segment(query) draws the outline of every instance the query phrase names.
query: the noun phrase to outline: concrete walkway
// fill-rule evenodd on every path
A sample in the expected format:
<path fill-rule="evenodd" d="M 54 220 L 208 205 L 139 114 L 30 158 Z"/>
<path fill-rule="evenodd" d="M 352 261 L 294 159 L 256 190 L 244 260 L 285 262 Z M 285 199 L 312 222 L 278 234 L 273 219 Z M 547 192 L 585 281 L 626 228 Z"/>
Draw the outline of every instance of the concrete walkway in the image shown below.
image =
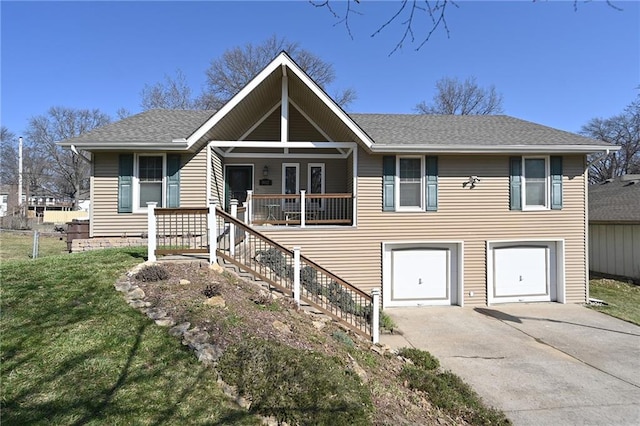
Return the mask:
<path fill-rule="evenodd" d="M 451 370 L 473 386 L 488 404 L 502 409 L 516 425 L 640 425 L 640 327 L 613 318 L 578 305 L 564 305 L 551 303 L 500 305 L 483 308 L 437 307 L 405 308 L 392 308 L 385 310 L 397 324 L 404 336 L 382 335 L 380 341 L 394 347 L 410 346 L 427 350 L 440 359 L 443 368 Z"/>

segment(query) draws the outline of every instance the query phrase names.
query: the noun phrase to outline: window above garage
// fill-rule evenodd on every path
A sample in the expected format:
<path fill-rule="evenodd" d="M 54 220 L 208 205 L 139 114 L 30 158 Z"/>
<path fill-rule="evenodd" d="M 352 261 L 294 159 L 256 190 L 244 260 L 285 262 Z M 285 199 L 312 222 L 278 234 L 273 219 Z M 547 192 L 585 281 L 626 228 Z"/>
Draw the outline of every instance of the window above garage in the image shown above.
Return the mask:
<path fill-rule="evenodd" d="M 437 211 L 437 204 L 438 167 L 436 156 L 384 156 L 383 161 L 383 211 Z"/>
<path fill-rule="evenodd" d="M 527 156 L 525 157 L 510 157 L 510 210 L 535 210 L 562 209 L 562 156 Z"/>

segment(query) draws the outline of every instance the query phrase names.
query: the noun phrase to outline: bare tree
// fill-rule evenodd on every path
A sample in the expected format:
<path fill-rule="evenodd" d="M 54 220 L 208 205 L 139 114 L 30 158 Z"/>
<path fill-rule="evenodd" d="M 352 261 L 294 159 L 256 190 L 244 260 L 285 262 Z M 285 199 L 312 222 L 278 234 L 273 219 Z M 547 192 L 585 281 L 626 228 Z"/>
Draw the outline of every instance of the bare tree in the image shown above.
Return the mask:
<path fill-rule="evenodd" d="M 301 48 L 299 44 L 274 35 L 260 44 L 251 43 L 226 50 L 221 57 L 214 59 L 206 71 L 206 85 L 200 95 L 194 98 L 183 73 L 178 69 L 175 76 L 165 76 L 164 81 L 145 86 L 141 93 L 143 110 L 158 108 L 163 109 L 197 109 L 218 110 L 236 94 L 272 60 L 282 51 L 286 51 L 296 62 L 316 83 L 325 88 L 335 80 L 335 72 L 333 66 L 307 50 Z M 357 98 L 355 90 L 347 89 L 335 93 L 333 98 L 341 107 L 346 107 Z"/>
<path fill-rule="evenodd" d="M 622 147 L 621 149 L 594 163 L 589 170 L 589 183 L 596 183 L 623 175 L 640 173 L 640 94 L 633 103 L 627 106 L 622 113 L 606 119 L 598 118 L 591 119 L 580 131 L 582 135 L 605 141 Z M 597 160 L 597 156 L 592 156 L 591 160 Z"/>
<path fill-rule="evenodd" d="M 0 183 L 4 185 L 16 184 L 18 180 L 18 155 L 16 147 L 16 135 L 4 126 L 0 126 L 0 148 L 1 152 L 0 159 Z"/>
<path fill-rule="evenodd" d="M 298 43 L 289 41 L 274 35 L 263 42 L 255 45 L 251 43 L 230 49 L 225 51 L 220 58 L 214 59 L 206 71 L 206 88 L 196 101 L 197 105 L 203 109 L 217 110 L 236 94 L 276 56 L 282 51 L 286 51 L 307 74 L 321 87 L 326 87 L 335 80 L 335 72 L 333 66 L 309 51 L 300 47 Z M 352 89 L 348 89 L 336 94 L 334 99 L 343 107 L 354 101 L 357 93 Z"/>
<path fill-rule="evenodd" d="M 61 140 L 76 137 L 95 128 L 110 122 L 110 117 L 97 109 L 77 109 L 61 107 L 51 107 L 46 114 L 30 118 L 26 135 L 31 147 L 30 151 L 39 152 L 46 161 L 39 172 L 39 176 L 50 176 L 46 183 L 36 183 L 46 192 L 60 196 L 65 196 L 71 198 L 75 207 L 77 203 L 77 198 L 81 189 L 86 189 L 86 182 L 89 172 L 89 164 L 81 157 L 85 157 L 89 154 L 81 151 L 78 153 L 60 148 L 56 143 Z"/>
<path fill-rule="evenodd" d="M 25 139 L 23 146 L 23 171 L 22 176 L 24 193 L 27 200 L 31 194 L 45 188 L 53 179 L 54 170 L 50 165 L 46 158 L 45 154 L 37 146 Z M 0 182 L 5 185 L 17 186 L 19 179 L 19 153 L 17 137 L 4 126 L 0 128 L 1 147 L 2 151 L 0 170 Z M 16 191 L 11 197 L 16 206 L 20 204 Z"/>
<path fill-rule="evenodd" d="M 459 7 L 455 0 L 404 0 L 395 3 L 397 8 L 387 20 L 383 21 L 371 35 L 373 37 L 388 29 L 393 23 L 399 23 L 402 27 L 400 39 L 388 55 L 390 56 L 407 44 L 417 44 L 416 51 L 421 49 L 430 39 L 437 30 L 442 29 L 448 37 L 450 33 L 448 24 L 446 19 L 448 10 L 452 7 Z M 329 0 L 308 0 L 314 7 L 326 9 L 336 20 L 335 25 L 343 24 L 349 36 L 353 39 L 353 35 L 350 23 L 353 15 L 365 15 L 362 9 L 365 2 L 358 0 L 335 1 Z M 623 10 L 610 0 L 603 2 L 612 9 L 620 11 Z M 573 0 L 573 10 L 578 11 L 579 0 Z"/>
<path fill-rule="evenodd" d="M 443 114 L 466 115 L 485 115 L 500 114 L 503 112 L 502 105 L 502 95 L 496 91 L 495 87 L 492 85 L 487 88 L 483 88 L 478 85 L 474 77 L 468 78 L 463 82 L 455 78 L 446 77 L 441 79 L 436 82 L 436 92 L 430 104 L 428 104 L 424 101 L 418 103 L 415 107 L 416 112 L 423 114 Z"/>
<path fill-rule="evenodd" d="M 116 115 L 119 120 L 121 120 L 128 117 L 132 115 L 131 111 L 125 108 L 126 107 L 121 107 L 116 111 Z"/>
<path fill-rule="evenodd" d="M 146 84 L 141 93 L 141 106 L 143 110 L 158 109 L 178 109 L 187 110 L 196 108 L 194 100 L 192 98 L 191 89 L 187 83 L 183 72 L 178 68 L 174 77 L 165 74 L 164 82 L 158 82 L 152 85 Z"/>

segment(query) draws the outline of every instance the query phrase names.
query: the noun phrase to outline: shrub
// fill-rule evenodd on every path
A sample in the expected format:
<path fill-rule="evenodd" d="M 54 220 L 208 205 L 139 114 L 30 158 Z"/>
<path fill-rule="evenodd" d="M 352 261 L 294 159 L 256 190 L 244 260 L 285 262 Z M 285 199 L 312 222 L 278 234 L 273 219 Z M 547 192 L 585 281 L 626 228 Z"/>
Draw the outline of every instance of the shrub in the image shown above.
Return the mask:
<path fill-rule="evenodd" d="M 258 262 L 267 266 L 279 276 L 285 278 L 293 279 L 293 268 L 288 263 L 284 255 L 276 248 L 268 248 L 270 249 L 259 251 L 257 252 L 256 259 Z"/>
<path fill-rule="evenodd" d="M 431 402 L 448 413 L 452 416 L 464 419 L 467 423 L 481 425 L 507 425 L 511 424 L 504 414 L 498 410 L 484 406 L 479 396 L 465 383 L 456 375 L 448 371 L 439 374 L 434 370 L 426 370 L 416 366 L 406 365 L 399 376 L 407 382 L 410 388 L 419 390 L 428 394 Z"/>
<path fill-rule="evenodd" d="M 332 336 L 335 340 L 344 344 L 349 347 L 354 347 L 354 343 L 352 339 L 348 336 L 348 334 L 341 330 L 336 330 L 332 335 Z"/>
<path fill-rule="evenodd" d="M 162 281 L 168 279 L 170 275 L 166 268 L 160 265 L 149 265 L 141 269 L 134 277 L 137 280 L 145 282 L 151 282 Z"/>
<path fill-rule="evenodd" d="M 414 364 L 417 367 L 427 370 L 433 370 L 437 369 L 440 365 L 438 359 L 432 356 L 429 352 L 418 349 L 405 347 L 400 349 L 398 353 L 402 357 L 410 359 Z"/>
<path fill-rule="evenodd" d="M 221 292 L 219 283 L 208 284 L 202 291 L 202 294 L 208 298 L 221 295 Z"/>
<path fill-rule="evenodd" d="M 393 331 L 397 326 L 390 316 L 385 313 L 382 311 L 380 312 L 379 321 L 379 325 L 380 329 L 387 330 L 391 332 L 393 332 Z"/>
<path fill-rule="evenodd" d="M 219 367 L 222 377 L 227 383 L 237 386 L 239 393 L 253 400 L 249 411 L 266 416 L 274 416 L 278 422 L 286 422 L 291 424 L 338 425 L 361 425 L 370 424 L 373 407 L 370 394 L 357 375 L 344 366 L 338 359 L 315 352 L 296 349 L 274 342 L 255 339 L 248 341 L 244 341 L 228 349 L 220 360 Z"/>

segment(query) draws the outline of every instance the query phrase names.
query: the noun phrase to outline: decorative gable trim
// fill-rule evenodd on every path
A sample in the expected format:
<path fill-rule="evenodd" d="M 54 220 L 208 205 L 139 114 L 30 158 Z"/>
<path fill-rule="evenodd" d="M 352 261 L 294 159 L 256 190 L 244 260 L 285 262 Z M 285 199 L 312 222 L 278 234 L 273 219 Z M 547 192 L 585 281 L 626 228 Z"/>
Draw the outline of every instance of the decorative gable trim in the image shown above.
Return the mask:
<path fill-rule="evenodd" d="M 373 145 L 373 141 L 307 74 L 283 51 L 237 94 L 201 126 L 186 139 L 188 150 L 202 138 L 212 128 L 219 122 L 234 108 L 274 72 L 281 68 L 296 75 L 345 125 L 363 142 L 367 149 L 371 149 Z"/>

